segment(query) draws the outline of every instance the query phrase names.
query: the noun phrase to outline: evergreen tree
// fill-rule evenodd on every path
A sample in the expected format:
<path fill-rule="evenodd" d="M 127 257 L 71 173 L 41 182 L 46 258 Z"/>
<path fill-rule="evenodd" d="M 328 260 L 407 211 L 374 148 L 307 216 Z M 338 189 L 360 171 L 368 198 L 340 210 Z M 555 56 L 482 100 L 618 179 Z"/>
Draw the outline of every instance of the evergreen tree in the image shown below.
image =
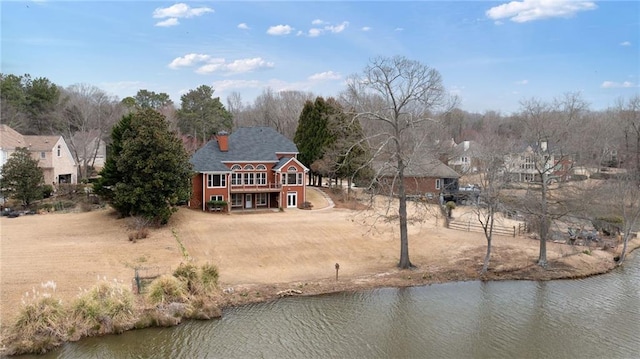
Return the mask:
<path fill-rule="evenodd" d="M 183 134 L 191 134 L 195 138 L 200 139 L 204 143 L 219 131 L 223 130 L 230 131 L 233 126 L 231 113 L 226 110 L 218 97 L 213 97 L 214 89 L 209 86 L 203 85 L 181 96 L 181 108 L 178 112 L 178 127 Z"/>
<path fill-rule="evenodd" d="M 28 207 L 33 201 L 42 197 L 42 187 L 44 183 L 44 178 L 42 169 L 38 165 L 38 160 L 34 159 L 27 148 L 17 148 L 2 167 L 0 181 L 0 189 L 5 197 L 17 199 L 21 201 L 24 207 Z"/>
<path fill-rule="evenodd" d="M 297 146 L 299 151 L 298 159 L 307 167 L 310 168 L 309 175 L 309 185 L 315 185 L 315 177 L 320 174 L 312 169 L 312 164 L 323 157 L 327 145 L 331 143 L 333 139 L 329 129 L 329 119 L 332 113 L 335 113 L 335 108 L 328 105 L 326 101 L 321 97 L 317 97 L 314 102 L 308 101 L 305 104 L 300 115 L 297 129 L 294 138 L 294 142 Z M 322 181 L 322 177 L 320 177 L 318 183 L 319 186 Z"/>
<path fill-rule="evenodd" d="M 96 187 L 97 191 L 105 196 L 116 210 L 123 216 L 141 216 L 162 224 L 166 223 L 175 210 L 175 205 L 180 201 L 188 198 L 192 173 L 187 154 L 180 141 L 169 129 L 168 124 L 163 115 L 152 109 L 145 109 L 125 116 L 112 132 L 112 144 L 107 162 L 101 174 L 103 177 Z"/>

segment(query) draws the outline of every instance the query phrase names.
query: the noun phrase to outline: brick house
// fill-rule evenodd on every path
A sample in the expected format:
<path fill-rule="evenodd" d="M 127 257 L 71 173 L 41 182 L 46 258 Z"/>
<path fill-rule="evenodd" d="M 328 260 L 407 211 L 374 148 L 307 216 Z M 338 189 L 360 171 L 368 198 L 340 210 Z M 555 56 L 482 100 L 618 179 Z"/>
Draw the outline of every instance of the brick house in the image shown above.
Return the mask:
<path fill-rule="evenodd" d="M 408 197 L 424 198 L 433 201 L 451 196 L 454 193 L 458 191 L 458 180 L 460 176 L 457 172 L 439 160 L 427 155 L 423 156 L 417 157 L 408 163 L 404 171 L 404 182 L 405 192 Z M 388 194 L 397 195 L 397 187 L 396 169 L 392 162 L 382 163 L 378 162 L 379 181 L 382 186 L 382 190 Z"/>
<path fill-rule="evenodd" d="M 229 212 L 267 208 L 301 208 L 306 200 L 305 196 L 306 184 L 304 180 L 308 169 L 296 159 L 298 150 L 294 143 L 270 127 L 243 127 L 230 134 L 221 132 L 192 155 L 190 161 L 196 173 L 192 180 L 192 194 L 188 207 L 205 211 L 209 210 L 207 202 L 211 200 L 227 202 L 227 206 L 221 210 Z"/>

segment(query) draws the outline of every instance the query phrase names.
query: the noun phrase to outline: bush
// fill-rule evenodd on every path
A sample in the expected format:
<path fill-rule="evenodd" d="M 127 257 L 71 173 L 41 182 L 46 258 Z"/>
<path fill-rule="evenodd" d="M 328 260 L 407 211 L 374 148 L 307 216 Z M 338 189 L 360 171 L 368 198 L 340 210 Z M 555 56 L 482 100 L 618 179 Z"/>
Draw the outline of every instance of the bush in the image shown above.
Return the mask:
<path fill-rule="evenodd" d="M 154 280 L 149 286 L 147 297 L 151 304 L 157 305 L 158 304 L 162 304 L 174 302 L 184 303 L 188 301 L 187 292 L 184 282 L 173 276 L 165 275 Z"/>
<path fill-rule="evenodd" d="M 60 301 L 46 296 L 25 305 L 19 312 L 16 321 L 10 328 L 7 337 L 7 355 L 16 355 L 28 353 L 45 353 L 59 346 L 62 342 L 66 340 L 67 326 L 67 312 Z"/>
<path fill-rule="evenodd" d="M 173 275 L 185 284 L 188 292 L 193 295 L 210 295 L 217 286 L 219 274 L 217 269 L 214 265 L 208 264 L 203 265 L 199 270 L 195 265 L 181 263 L 179 267 L 174 271 Z"/>
<path fill-rule="evenodd" d="M 54 191 L 54 187 L 51 185 L 44 185 L 42 186 L 41 187 L 42 197 L 40 198 L 49 198 L 53 195 Z"/>
<path fill-rule="evenodd" d="M 133 328 L 136 318 L 133 293 L 127 288 L 116 282 L 112 282 L 114 283 L 103 281 L 88 291 L 81 294 L 72 305 L 72 313 L 74 317 L 75 333 L 77 338 L 85 336 L 100 335 L 111 333 L 121 333 L 126 330 Z"/>

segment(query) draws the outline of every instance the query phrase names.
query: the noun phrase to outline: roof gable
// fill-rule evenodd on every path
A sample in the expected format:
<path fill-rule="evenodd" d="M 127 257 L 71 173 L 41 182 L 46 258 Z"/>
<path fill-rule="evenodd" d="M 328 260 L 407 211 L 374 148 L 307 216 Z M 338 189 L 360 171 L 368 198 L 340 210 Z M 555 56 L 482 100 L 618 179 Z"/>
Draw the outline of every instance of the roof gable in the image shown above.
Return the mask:
<path fill-rule="evenodd" d="M 54 147 L 58 142 L 62 136 L 24 136 L 25 141 L 27 145 L 31 151 L 52 151 Z"/>
<path fill-rule="evenodd" d="M 277 153 L 287 153 L 298 154 L 298 149 L 294 143 L 270 127 L 243 127 L 230 134 L 228 138 L 228 151 L 221 151 L 216 140 L 211 140 L 200 149 L 194 153 L 190 160 L 196 172 L 217 171 L 229 171 L 224 162 L 278 162 Z"/>
<path fill-rule="evenodd" d="M 24 136 L 13 129 L 6 125 L 2 124 L 0 127 L 0 148 L 5 149 L 14 149 L 18 147 L 26 147 L 27 145 L 25 141 Z"/>

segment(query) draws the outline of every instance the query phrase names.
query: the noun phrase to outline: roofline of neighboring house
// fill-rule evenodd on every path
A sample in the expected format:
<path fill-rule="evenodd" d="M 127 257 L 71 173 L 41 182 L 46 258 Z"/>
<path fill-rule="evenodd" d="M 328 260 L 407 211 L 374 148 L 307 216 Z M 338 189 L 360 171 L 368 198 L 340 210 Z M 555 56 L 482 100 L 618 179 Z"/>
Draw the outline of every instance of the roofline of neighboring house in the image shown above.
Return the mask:
<path fill-rule="evenodd" d="M 235 161 L 227 160 L 225 161 L 221 161 L 219 162 L 228 164 L 243 163 L 277 163 L 280 161 L 270 161 L 272 160 L 266 161 L 262 160 L 246 161 L 247 160 L 239 161 Z"/>

